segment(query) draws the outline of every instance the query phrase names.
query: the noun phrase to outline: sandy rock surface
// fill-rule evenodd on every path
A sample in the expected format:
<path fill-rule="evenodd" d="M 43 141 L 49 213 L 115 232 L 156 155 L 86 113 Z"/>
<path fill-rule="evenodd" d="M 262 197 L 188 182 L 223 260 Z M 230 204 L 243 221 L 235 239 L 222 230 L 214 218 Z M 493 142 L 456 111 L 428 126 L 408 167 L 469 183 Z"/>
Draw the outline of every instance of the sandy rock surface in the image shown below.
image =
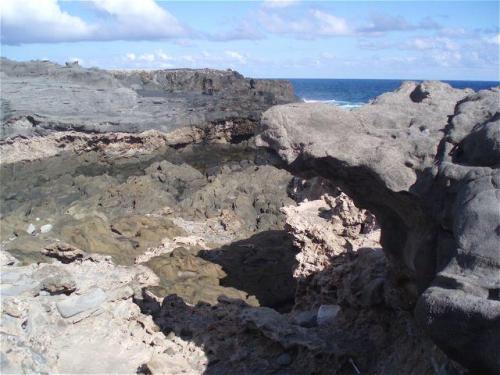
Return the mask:
<path fill-rule="evenodd" d="M 95 373 L 135 374 L 140 367 L 146 363 L 153 367 L 159 362 L 172 373 L 193 372 L 200 373 L 206 363 L 202 350 L 174 335 L 167 337 L 160 332 L 150 316 L 142 314 L 138 305 L 133 302 L 133 298 L 142 298 L 142 288 L 158 283 L 158 278 L 148 269 L 142 266 L 126 267 L 114 265 L 108 257 L 92 255 L 66 264 L 60 262 L 35 264 L 23 267 L 14 265 L 2 266 L 1 304 L 2 373 L 14 374 L 23 373 L 66 373 L 70 374 Z M 154 373 L 162 373 L 156 369 Z"/>

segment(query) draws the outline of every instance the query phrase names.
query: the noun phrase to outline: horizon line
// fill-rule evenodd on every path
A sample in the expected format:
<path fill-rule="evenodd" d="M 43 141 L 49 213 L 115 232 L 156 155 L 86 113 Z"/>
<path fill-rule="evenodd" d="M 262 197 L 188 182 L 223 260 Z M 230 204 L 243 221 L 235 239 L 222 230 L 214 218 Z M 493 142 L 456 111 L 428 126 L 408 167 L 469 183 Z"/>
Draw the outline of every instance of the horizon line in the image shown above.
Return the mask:
<path fill-rule="evenodd" d="M 327 77 L 329 78 L 321 77 L 264 77 L 248 76 L 232 68 L 223 68 L 207 67 L 191 68 L 187 67 L 165 68 L 105 68 L 97 66 L 82 66 L 78 60 L 76 61 L 80 67 L 87 69 L 93 69 L 95 68 L 110 71 L 143 71 L 166 70 L 176 70 L 181 69 L 200 70 L 207 69 L 224 71 L 225 70 L 231 70 L 242 74 L 245 78 L 279 80 L 319 80 L 323 79 L 330 80 L 370 80 L 403 81 L 433 81 L 456 82 L 494 82 L 500 84 L 500 77 L 497 79 L 450 79 L 434 78 L 436 79 L 428 78 L 349 78 Z M 38 61 L 43 62 L 49 62 L 64 66 L 64 64 L 50 59 L 35 59 L 17 60 L 6 56 L 0 55 L 0 59 L 4 59 L 22 63 Z M 76 62 L 74 61 L 68 61 L 66 63 Z"/>

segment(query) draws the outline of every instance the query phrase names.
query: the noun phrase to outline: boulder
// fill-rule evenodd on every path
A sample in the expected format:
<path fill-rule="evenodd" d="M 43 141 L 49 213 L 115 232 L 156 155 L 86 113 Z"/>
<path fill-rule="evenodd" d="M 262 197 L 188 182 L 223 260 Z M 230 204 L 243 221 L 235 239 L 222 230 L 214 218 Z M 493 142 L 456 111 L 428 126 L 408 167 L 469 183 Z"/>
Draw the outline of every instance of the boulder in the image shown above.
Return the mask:
<path fill-rule="evenodd" d="M 368 209 L 376 216 L 382 230 L 381 243 L 391 265 L 393 274 L 411 295 L 416 308 L 416 316 L 439 346 L 454 359 L 478 372 L 499 372 L 498 351 L 500 344 L 500 305 L 497 292 L 500 285 L 499 222 L 499 197 L 498 120 L 500 109 L 500 90 L 496 88 L 475 93 L 470 90 L 458 90 L 439 82 L 406 82 L 395 92 L 382 95 L 369 104 L 350 112 L 323 104 L 292 104 L 274 107 L 264 113 L 259 144 L 275 151 L 295 174 L 303 176 L 319 175 L 342 189 L 360 207 Z"/>

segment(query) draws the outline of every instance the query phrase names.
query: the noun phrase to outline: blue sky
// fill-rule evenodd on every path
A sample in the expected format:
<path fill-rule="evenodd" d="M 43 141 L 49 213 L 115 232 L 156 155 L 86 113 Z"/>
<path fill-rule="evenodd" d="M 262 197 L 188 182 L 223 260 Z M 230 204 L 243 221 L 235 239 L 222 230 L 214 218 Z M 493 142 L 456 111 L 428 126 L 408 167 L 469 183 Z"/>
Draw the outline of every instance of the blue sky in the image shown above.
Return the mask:
<path fill-rule="evenodd" d="M 73 1 L 42 0 L 1 0 L 1 55 L 15 60 L 47 59 L 62 63 L 76 58 L 83 66 L 122 69 L 144 69 L 190 67 L 232 68 L 253 77 L 344 78 L 379 78 L 499 80 L 500 35 L 499 30 L 499 3 L 495 1 L 301 1 L 297 0 L 255 1 L 196 1 L 112 0 Z"/>

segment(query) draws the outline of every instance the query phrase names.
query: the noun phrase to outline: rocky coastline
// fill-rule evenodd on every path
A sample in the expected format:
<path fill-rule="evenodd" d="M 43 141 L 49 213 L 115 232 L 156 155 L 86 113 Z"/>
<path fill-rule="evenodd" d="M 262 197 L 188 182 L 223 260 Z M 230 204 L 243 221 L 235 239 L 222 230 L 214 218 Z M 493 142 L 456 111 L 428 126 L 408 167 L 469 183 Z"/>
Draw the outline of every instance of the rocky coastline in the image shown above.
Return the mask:
<path fill-rule="evenodd" d="M 1 215 L 1 368 L 3 373 L 292 374 L 351 374 L 372 373 L 465 374 L 471 372 L 499 372 L 500 295 L 498 166 L 500 159 L 500 90 L 458 90 L 440 82 L 408 83 L 356 110 L 346 111 L 326 104 L 299 103 L 289 82 L 247 79 L 236 72 L 209 70 L 107 71 L 41 61 L 22 63 L 1 59 L 2 127 L 0 143 Z"/>

